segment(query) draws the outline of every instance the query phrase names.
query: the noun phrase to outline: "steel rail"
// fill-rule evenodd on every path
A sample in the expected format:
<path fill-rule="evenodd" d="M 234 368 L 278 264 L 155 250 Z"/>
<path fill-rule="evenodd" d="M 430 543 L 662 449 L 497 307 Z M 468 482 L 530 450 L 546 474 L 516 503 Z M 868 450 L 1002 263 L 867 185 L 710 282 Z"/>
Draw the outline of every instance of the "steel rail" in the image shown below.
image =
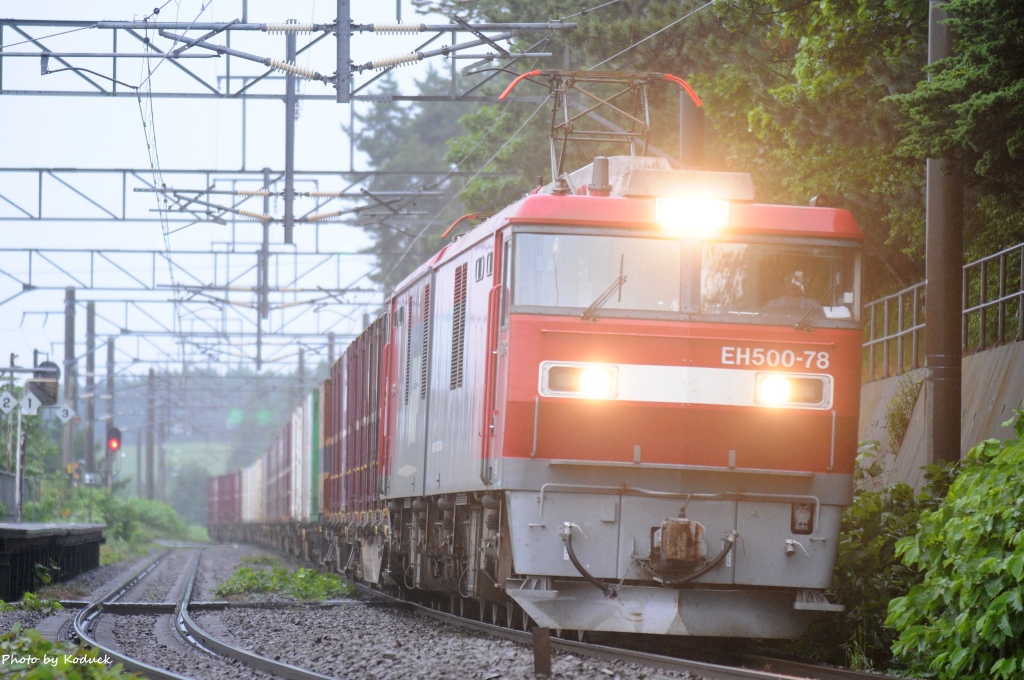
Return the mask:
<path fill-rule="evenodd" d="M 818 680 L 863 680 L 867 679 L 884 680 L 896 677 L 876 672 L 869 672 L 819 666 L 806 663 L 756 655 L 739 654 L 734 657 L 737 663 L 747 664 L 757 667 L 771 668 L 777 672 L 786 674 L 786 676 L 814 678 Z"/>
<path fill-rule="evenodd" d="M 177 623 L 189 641 L 217 654 L 236 660 L 249 667 L 258 669 L 287 680 L 331 680 L 331 676 L 326 676 L 282 662 L 275 661 L 229 644 L 212 636 L 197 625 L 189 614 L 193 589 L 198 570 L 201 554 L 195 560 L 185 589 L 177 608 L 178 612 Z"/>
<path fill-rule="evenodd" d="M 552 637 L 550 641 L 551 649 L 603 660 L 637 664 L 656 669 L 697 674 L 708 680 L 791 680 L 794 676 L 771 672 L 740 668 L 600 645 L 578 642 Z M 353 581 L 348 581 L 366 595 L 381 598 L 411 607 L 413 611 L 440 622 L 505 639 L 532 647 L 532 633 L 521 631 L 468 619 L 397 598 Z"/>
<path fill-rule="evenodd" d="M 92 629 L 97 619 L 104 611 L 104 606 L 115 601 L 128 592 L 150 573 L 160 562 L 170 554 L 170 549 L 153 558 L 140 569 L 77 613 L 73 620 L 73 630 L 79 642 L 87 644 L 105 654 L 128 670 L 140 673 L 150 678 L 161 680 L 189 680 L 183 676 L 152 666 L 134 658 L 129 657 L 106 645 L 99 643 L 93 636 Z"/>

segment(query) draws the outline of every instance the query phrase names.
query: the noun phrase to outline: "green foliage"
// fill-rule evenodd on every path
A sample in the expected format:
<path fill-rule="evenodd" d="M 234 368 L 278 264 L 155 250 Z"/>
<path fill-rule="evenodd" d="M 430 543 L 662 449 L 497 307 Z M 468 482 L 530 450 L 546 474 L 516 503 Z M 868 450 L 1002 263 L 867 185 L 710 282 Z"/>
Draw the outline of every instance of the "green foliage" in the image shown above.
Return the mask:
<path fill-rule="evenodd" d="M 51 561 L 47 564 L 36 563 L 34 566 L 34 580 L 38 586 L 42 586 L 49 585 L 53 580 L 54 574 L 60 571 L 59 565 L 55 561 Z"/>
<path fill-rule="evenodd" d="M 855 484 L 871 479 L 875 478 L 884 471 L 883 466 L 877 461 L 877 457 L 879 448 L 879 442 L 874 440 L 861 442 L 858 446 L 858 450 L 854 472 Z"/>
<path fill-rule="evenodd" d="M 855 668 L 890 668 L 893 664 L 891 645 L 895 634 L 884 626 L 890 600 L 905 593 L 922 578 L 920 572 L 896 559 L 897 541 L 916 534 L 921 514 L 939 507 L 959 469 L 958 465 L 928 467 L 926 487 L 916 496 L 911 487 L 902 483 L 877 491 L 860 490 L 844 513 L 831 594 L 833 600 L 847 607 L 842 614 L 821 617 L 806 637 L 798 643 L 797 650 L 834 664 L 843 664 Z"/>
<path fill-rule="evenodd" d="M 110 667 L 105 666 L 102 654 L 96 650 L 57 644 L 46 639 L 35 629 L 22 630 L 20 624 L 16 624 L 11 630 L 0 637 L 0 655 L 13 657 L 9 661 L 5 661 L 3 673 L 5 677 L 20 678 L 27 680 L 112 680 L 127 678 L 142 678 L 135 674 L 124 674 L 120 663 Z"/>
<path fill-rule="evenodd" d="M 170 505 L 185 523 L 202 525 L 206 524 L 207 503 L 200 500 L 205 500 L 207 485 L 208 473 L 205 467 L 196 463 L 191 463 L 177 471 L 173 479 L 168 499 Z"/>
<path fill-rule="evenodd" d="M 22 434 L 25 440 L 24 472 L 27 478 L 31 478 L 59 471 L 61 464 L 61 453 L 58 445 L 60 424 L 56 421 L 47 421 L 39 417 L 24 417 L 22 421 Z M 6 471 L 13 472 L 15 466 L 13 456 L 8 460 L 6 453 L 6 443 L 14 439 L 17 428 L 17 419 L 4 416 L 0 420 L 0 441 L 5 445 L 0 451 L 0 463 Z M 11 392 L 16 399 L 20 399 L 24 393 L 24 388 L 4 385 L 3 389 Z"/>
<path fill-rule="evenodd" d="M 1016 437 L 1002 444 L 991 439 L 971 449 L 965 460 L 965 469 L 950 488 L 945 504 L 922 516 L 919 533 L 899 540 L 896 553 L 908 568 L 923 571 L 923 581 L 912 587 L 907 595 L 894 599 L 889 606 L 887 624 L 900 633 L 892 651 L 914 672 L 931 674 L 939 678 L 1018 678 L 1024 670 L 1024 483 L 1024 412 L 1017 410 Z"/>
<path fill-rule="evenodd" d="M 945 6 L 950 18 L 946 24 L 962 38 L 954 42 L 953 55 L 929 67 L 930 80 L 921 80 L 914 91 L 896 98 L 910 115 L 913 124 L 908 126 L 905 147 L 917 157 L 945 157 L 960 161 L 980 178 L 1006 185 L 1020 187 L 1022 178 L 1020 168 L 1024 155 L 1024 129 L 1019 125 L 1024 116 L 1024 64 L 1019 56 L 1024 52 L 1024 4 L 1019 0 L 953 0 Z"/>
<path fill-rule="evenodd" d="M 139 541 L 129 542 L 111 537 L 108 537 L 106 541 L 100 548 L 100 566 L 105 566 L 123 561 L 130 558 L 139 557 L 148 554 L 154 546 L 152 543 Z"/>
<path fill-rule="evenodd" d="M 101 522 L 107 525 L 107 535 L 110 539 L 132 545 L 148 542 L 156 538 L 187 539 L 190 531 L 178 514 L 169 506 L 160 502 L 132 497 L 128 498 L 119 496 L 105 488 L 78 487 L 68 490 L 66 479 L 59 476 L 44 483 L 41 492 L 43 500 L 25 505 L 25 517 L 27 521 L 42 522 L 52 521 Z"/>
<path fill-rule="evenodd" d="M 431 102 L 426 104 L 382 103 L 373 104 L 368 112 L 357 116 L 366 132 L 353 137 L 354 144 L 369 157 L 369 163 L 375 170 L 385 172 L 366 182 L 369 191 L 397 191 L 436 190 L 437 172 L 452 169 L 444 157 L 446 141 L 460 134 L 459 117 L 469 109 L 466 103 Z M 460 185 L 447 183 L 453 193 L 440 197 L 423 196 L 392 205 L 393 209 L 427 213 L 421 217 L 402 215 L 385 218 L 366 218 L 359 221 L 375 244 L 369 250 L 378 257 L 378 268 L 368 276 L 388 292 L 441 246 L 440 236 L 453 221 L 464 213 L 456 195 Z M 439 96 L 450 94 L 448 80 L 431 70 L 418 85 L 420 95 Z M 376 93 L 385 98 L 398 93 L 398 86 L 389 75 L 381 80 Z"/>
<path fill-rule="evenodd" d="M 15 603 L 6 603 L 0 602 L 0 612 L 21 611 L 27 611 L 38 612 L 48 616 L 58 611 L 62 611 L 64 608 L 58 600 L 42 600 L 38 596 L 31 592 L 26 592 L 23 596 L 22 601 Z"/>
<path fill-rule="evenodd" d="M 220 597 L 245 593 L 279 593 L 304 601 L 322 600 L 351 594 L 352 590 L 339 576 L 301 567 L 296 573 L 275 565 L 269 569 L 255 568 L 244 566 L 239 568 L 235 574 L 217 588 L 216 595 Z"/>
<path fill-rule="evenodd" d="M 916 401 L 922 385 L 922 380 L 917 380 L 910 374 L 904 374 L 899 381 L 899 390 L 887 403 L 885 411 L 885 419 L 888 438 L 889 451 L 894 455 L 898 454 L 910 423 Z"/>

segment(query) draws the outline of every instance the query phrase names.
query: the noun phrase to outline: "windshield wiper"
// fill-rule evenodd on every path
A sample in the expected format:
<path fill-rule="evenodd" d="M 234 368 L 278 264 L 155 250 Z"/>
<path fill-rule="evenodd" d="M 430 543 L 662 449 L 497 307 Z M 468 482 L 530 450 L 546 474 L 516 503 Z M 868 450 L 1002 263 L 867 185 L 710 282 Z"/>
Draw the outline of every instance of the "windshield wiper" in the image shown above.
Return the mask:
<path fill-rule="evenodd" d="M 583 320 L 596 320 L 598 317 L 596 313 L 598 309 L 604 306 L 615 292 L 619 291 L 619 301 L 621 301 L 621 290 L 628 278 L 623 274 L 624 260 L 624 254 L 620 258 L 620 273 L 610 286 L 597 297 L 579 317 Z"/>
<path fill-rule="evenodd" d="M 814 327 L 809 322 L 815 313 L 824 314 L 823 304 L 826 298 L 834 295 L 835 285 L 828 289 L 818 298 L 814 300 L 817 306 L 811 306 L 798 322 L 794 325 L 794 329 L 799 330 L 810 330 Z"/>

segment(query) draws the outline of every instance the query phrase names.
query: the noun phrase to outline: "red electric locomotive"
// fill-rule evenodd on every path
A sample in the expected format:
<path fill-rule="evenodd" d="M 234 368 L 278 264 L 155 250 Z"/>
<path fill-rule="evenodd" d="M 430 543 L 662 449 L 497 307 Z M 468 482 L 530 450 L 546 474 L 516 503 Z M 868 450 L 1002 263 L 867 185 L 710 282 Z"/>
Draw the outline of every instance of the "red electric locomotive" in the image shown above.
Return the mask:
<path fill-rule="evenodd" d="M 672 169 L 662 158 L 607 157 L 526 196 L 451 243 L 397 287 L 382 316 L 342 355 L 317 399 L 321 452 L 312 475 L 323 488 L 315 521 L 294 519 L 287 542 L 305 555 L 374 584 L 514 625 L 537 624 L 555 629 L 707 636 L 796 637 L 818 612 L 839 610 L 822 596 L 831 581 L 843 508 L 851 502 L 859 403 L 861 233 L 849 212 L 840 209 L 756 204 L 748 175 Z M 225 521 L 212 520 L 214 536 L 237 536 Z M 287 534 L 288 530 L 249 528 L 249 538 Z"/>

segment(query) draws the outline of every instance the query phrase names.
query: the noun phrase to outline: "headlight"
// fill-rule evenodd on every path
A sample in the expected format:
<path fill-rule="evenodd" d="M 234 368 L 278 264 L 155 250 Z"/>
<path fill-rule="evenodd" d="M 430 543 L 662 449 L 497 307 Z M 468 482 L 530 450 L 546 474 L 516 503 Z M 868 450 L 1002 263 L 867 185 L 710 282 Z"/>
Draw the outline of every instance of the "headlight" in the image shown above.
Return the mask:
<path fill-rule="evenodd" d="M 756 392 L 756 402 L 760 404 L 772 406 L 778 406 L 784 404 L 789 401 L 792 391 L 792 386 L 789 378 L 779 375 L 769 375 L 758 376 Z"/>
<path fill-rule="evenodd" d="M 675 235 L 690 238 L 699 238 L 709 236 L 727 225 L 729 218 L 729 204 L 726 200 L 692 197 L 682 198 L 666 198 L 656 199 L 656 219 L 658 224 Z"/>
<path fill-rule="evenodd" d="M 617 369 L 613 366 L 598 364 L 560 364 L 544 362 L 541 366 L 541 376 L 540 393 L 546 396 L 562 396 L 593 399 L 605 399 L 614 397 L 617 389 Z"/>
<path fill-rule="evenodd" d="M 831 378 L 827 376 L 812 376 L 775 373 L 757 373 L 755 379 L 755 405 L 771 407 L 827 407 L 831 402 Z"/>

